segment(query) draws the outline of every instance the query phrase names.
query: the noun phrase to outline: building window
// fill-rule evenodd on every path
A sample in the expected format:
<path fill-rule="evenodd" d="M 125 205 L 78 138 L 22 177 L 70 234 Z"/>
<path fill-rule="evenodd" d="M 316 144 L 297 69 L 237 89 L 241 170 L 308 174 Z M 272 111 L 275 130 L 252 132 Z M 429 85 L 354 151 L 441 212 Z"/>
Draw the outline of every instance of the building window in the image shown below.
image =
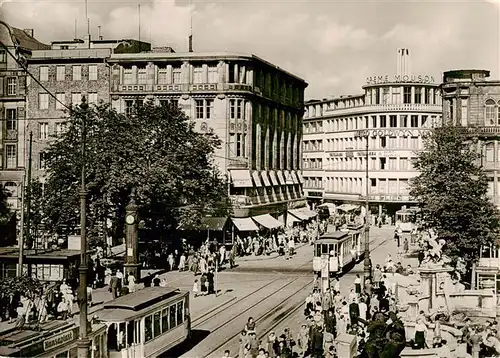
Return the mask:
<path fill-rule="evenodd" d="M 7 80 L 7 95 L 16 95 L 17 93 L 17 78 L 15 77 L 8 77 Z"/>
<path fill-rule="evenodd" d="M 89 68 L 89 80 L 94 81 L 95 81 L 99 78 L 96 77 L 98 76 L 97 71 L 97 65 L 89 65 L 88 70 Z"/>
<path fill-rule="evenodd" d="M 194 67 L 193 70 L 193 83 L 196 84 L 200 84 L 204 82 L 203 79 L 203 68 L 201 67 Z"/>
<path fill-rule="evenodd" d="M 47 122 L 41 122 L 43 123 L 39 123 L 39 139 L 42 140 L 47 140 L 49 136 L 49 123 Z"/>
<path fill-rule="evenodd" d="M 13 109 L 9 108 L 7 109 L 6 110 L 6 129 L 9 130 L 17 130 L 17 109 Z"/>
<path fill-rule="evenodd" d="M 79 105 L 81 104 L 81 100 L 82 96 L 81 93 L 72 93 L 72 105 Z"/>
<path fill-rule="evenodd" d="M 243 134 L 239 133 L 237 133 L 236 138 L 236 156 L 239 157 L 243 156 L 244 151 L 243 144 L 244 146 L 243 139 Z"/>
<path fill-rule="evenodd" d="M 208 68 L 208 83 L 209 83 L 213 84 L 218 83 L 218 71 L 216 66 L 212 66 Z"/>
<path fill-rule="evenodd" d="M 388 164 L 389 170 L 397 170 L 397 158 L 389 158 L 389 166 Z"/>
<path fill-rule="evenodd" d="M 40 67 L 39 68 L 39 78 L 41 82 L 44 82 L 48 81 L 48 66 L 42 66 Z"/>
<path fill-rule="evenodd" d="M 56 106 L 55 104 L 56 109 L 61 110 L 65 108 L 64 103 L 65 105 L 65 93 L 56 93 Z"/>
<path fill-rule="evenodd" d="M 124 105 L 125 103 L 125 114 L 128 116 L 130 116 L 132 113 L 134 102 L 133 100 L 125 100 Z"/>
<path fill-rule="evenodd" d="M 392 128 L 396 128 L 397 126 L 397 117 L 396 115 L 392 115 L 388 118 L 390 118 L 390 127 Z"/>
<path fill-rule="evenodd" d="M 244 110 L 244 101 L 239 99 L 231 99 L 230 102 L 230 118 L 233 119 L 242 119 L 245 117 L 243 116 Z"/>
<path fill-rule="evenodd" d="M 494 145 L 493 143 L 489 143 L 487 144 L 485 149 L 486 153 L 486 162 L 490 162 L 490 163 L 494 162 Z"/>
<path fill-rule="evenodd" d="M 6 168 L 9 169 L 16 168 L 17 164 L 17 160 L 16 145 L 12 144 L 8 144 L 4 147 L 6 147 Z"/>
<path fill-rule="evenodd" d="M 372 120 L 372 128 L 377 128 L 377 117 L 375 116 L 371 116 Z"/>
<path fill-rule="evenodd" d="M 399 161 L 399 170 L 408 170 L 408 158 L 400 158 Z"/>
<path fill-rule="evenodd" d="M 147 82 L 147 71 L 145 70 L 139 70 L 138 73 L 138 84 L 146 84 Z"/>
<path fill-rule="evenodd" d="M 2 50 L 0 50 L 0 63 L 2 63 L 6 62 L 6 51 Z"/>
<path fill-rule="evenodd" d="M 167 84 L 167 73 L 166 69 L 160 69 L 158 72 L 158 84 Z"/>
<path fill-rule="evenodd" d="M 387 169 L 386 168 L 386 158 L 382 157 L 383 158 L 379 158 L 380 165 L 380 169 L 383 170 Z"/>
<path fill-rule="evenodd" d="M 418 137 L 411 137 L 410 140 L 410 148 L 413 149 L 418 149 Z"/>
<path fill-rule="evenodd" d="M 39 96 L 39 109 L 43 110 L 44 109 L 48 109 L 49 105 L 49 97 L 48 93 L 40 93 Z"/>
<path fill-rule="evenodd" d="M 382 137 L 380 137 L 380 147 L 382 148 L 386 148 L 386 137 L 384 136 Z"/>
<path fill-rule="evenodd" d="M 181 69 L 174 69 L 173 72 L 173 84 L 180 84 L 181 82 Z"/>
<path fill-rule="evenodd" d="M 204 117 L 204 100 L 195 100 L 196 112 L 196 118 L 199 119 L 203 119 Z"/>
<path fill-rule="evenodd" d="M 386 128 L 387 126 L 386 120 L 386 116 L 384 115 L 382 116 L 380 116 L 380 128 Z"/>
<path fill-rule="evenodd" d="M 415 103 L 417 104 L 421 104 L 422 100 L 422 88 L 420 87 L 415 87 Z"/>
<path fill-rule="evenodd" d="M 95 92 L 90 92 L 92 93 L 88 93 L 88 103 L 90 103 L 97 104 L 98 100 L 98 94 Z"/>
<path fill-rule="evenodd" d="M 400 127 L 405 128 L 408 126 L 408 120 L 407 122 L 408 116 L 406 115 L 401 115 L 400 118 Z"/>
<path fill-rule="evenodd" d="M 132 84 L 134 84 L 133 75 L 133 74 L 131 69 L 126 69 L 125 68 L 123 78 L 124 76 L 123 84 L 127 85 Z"/>
<path fill-rule="evenodd" d="M 57 66 L 56 69 L 56 81 L 64 81 L 65 79 L 65 66 Z"/>
<path fill-rule="evenodd" d="M 496 106 L 495 101 L 491 100 L 493 99 L 488 99 L 485 104 L 485 124 L 487 125 L 491 125 L 491 126 L 495 125 L 496 120 L 495 115 Z"/>
<path fill-rule="evenodd" d="M 76 65 L 72 67 L 72 80 L 75 81 L 80 81 L 81 79 L 81 67 L 80 65 Z"/>
<path fill-rule="evenodd" d="M 431 104 L 432 100 L 431 92 L 430 88 L 425 88 L 424 92 L 425 94 L 424 100 L 426 104 Z"/>
<path fill-rule="evenodd" d="M 383 90 L 383 103 L 384 105 L 389 104 L 390 90 L 390 88 L 386 87 L 384 87 Z"/>
<path fill-rule="evenodd" d="M 59 136 L 65 133 L 67 126 L 68 125 L 64 122 L 59 122 L 61 123 L 56 123 L 55 132 L 56 136 Z"/>
<path fill-rule="evenodd" d="M 418 115 L 412 115 L 411 118 L 411 127 L 414 128 L 418 128 Z"/>
<path fill-rule="evenodd" d="M 375 103 L 373 104 L 378 105 L 380 104 L 380 89 L 378 88 L 376 88 L 374 92 L 375 99 Z"/>
<path fill-rule="evenodd" d="M 403 87 L 403 103 L 408 104 L 412 103 L 411 102 L 411 87 L 407 86 Z"/>
<path fill-rule="evenodd" d="M 46 154 L 44 152 L 40 152 L 39 155 L 39 169 L 41 170 L 45 170 L 46 168 Z"/>

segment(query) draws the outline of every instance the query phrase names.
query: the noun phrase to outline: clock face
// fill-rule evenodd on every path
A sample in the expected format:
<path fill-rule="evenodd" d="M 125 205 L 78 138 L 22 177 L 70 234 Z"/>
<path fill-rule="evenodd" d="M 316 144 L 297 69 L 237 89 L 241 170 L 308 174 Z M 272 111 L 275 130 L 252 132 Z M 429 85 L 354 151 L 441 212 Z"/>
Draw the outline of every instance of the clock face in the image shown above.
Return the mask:
<path fill-rule="evenodd" d="M 128 215 L 126 218 L 126 220 L 127 224 L 132 225 L 135 221 L 135 219 L 133 215 Z"/>

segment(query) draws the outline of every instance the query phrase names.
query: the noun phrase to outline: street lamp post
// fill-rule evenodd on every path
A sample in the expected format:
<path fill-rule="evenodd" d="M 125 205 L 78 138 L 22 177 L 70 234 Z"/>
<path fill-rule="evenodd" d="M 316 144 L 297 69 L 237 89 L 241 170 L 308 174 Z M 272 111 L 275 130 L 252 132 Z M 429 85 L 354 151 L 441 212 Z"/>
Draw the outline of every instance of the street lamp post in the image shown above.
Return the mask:
<path fill-rule="evenodd" d="M 365 188 L 366 192 L 365 199 L 365 225 L 364 229 L 365 233 L 364 252 L 364 279 L 371 279 L 370 249 L 370 238 L 369 233 L 370 229 L 369 216 L 369 159 L 369 130 L 361 130 L 356 133 L 357 137 L 366 138 L 365 151 Z"/>
<path fill-rule="evenodd" d="M 87 263 L 87 249 L 86 226 L 86 195 L 85 172 L 86 130 L 86 119 L 88 112 L 88 106 L 85 100 L 85 97 L 82 97 L 82 103 L 79 107 L 83 110 L 82 117 L 81 158 L 82 156 L 81 173 L 80 208 L 80 219 L 81 239 L 80 256 L 79 279 L 79 303 L 80 307 L 79 320 L 79 338 L 77 344 L 77 348 L 78 358 L 89 358 L 90 342 L 88 335 L 87 306 L 87 274 L 88 270 Z"/>

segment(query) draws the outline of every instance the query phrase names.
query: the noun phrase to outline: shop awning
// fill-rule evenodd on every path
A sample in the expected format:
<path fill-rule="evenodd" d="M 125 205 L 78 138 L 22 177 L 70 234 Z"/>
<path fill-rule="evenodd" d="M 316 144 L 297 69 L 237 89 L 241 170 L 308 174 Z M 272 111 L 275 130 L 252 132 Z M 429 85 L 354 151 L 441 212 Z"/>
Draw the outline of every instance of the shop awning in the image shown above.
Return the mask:
<path fill-rule="evenodd" d="M 249 170 L 230 170 L 231 177 L 232 183 L 234 187 L 253 187 L 253 185 L 251 175 Z"/>
<path fill-rule="evenodd" d="M 275 186 L 279 186 L 279 184 L 276 177 L 276 173 L 274 171 L 270 171 L 269 174 L 271 181 L 272 185 Z"/>
<path fill-rule="evenodd" d="M 292 215 L 287 215 L 287 226 L 291 226 L 296 222 L 300 222 L 301 220 Z"/>
<path fill-rule="evenodd" d="M 263 181 L 264 186 L 268 187 L 271 186 L 271 183 L 268 176 L 266 171 L 261 171 L 262 183 Z"/>
<path fill-rule="evenodd" d="M 287 184 L 286 183 L 284 179 L 282 171 L 277 171 L 277 175 L 279 183 L 279 184 L 283 185 Z"/>
<path fill-rule="evenodd" d="M 301 173 L 297 173 L 298 180 L 300 184 L 303 184 L 304 181 Z"/>
<path fill-rule="evenodd" d="M 179 225 L 178 230 L 203 230 L 222 231 L 226 225 L 227 219 L 226 217 L 203 217 L 199 225 Z"/>
<path fill-rule="evenodd" d="M 257 226 L 251 218 L 232 218 L 231 220 L 239 231 L 257 231 L 259 230 Z"/>
<path fill-rule="evenodd" d="M 274 229 L 283 226 L 283 223 L 282 223 L 270 215 L 269 214 L 266 214 L 262 215 L 258 215 L 251 218 L 259 224 L 269 229 Z"/>
<path fill-rule="evenodd" d="M 293 184 L 299 184 L 299 180 L 297 176 L 297 173 L 294 171 L 291 172 L 291 173 Z"/>
<path fill-rule="evenodd" d="M 293 181 L 291 172 L 287 171 L 284 171 L 285 180 L 285 184 L 288 185 L 293 185 L 294 183 Z"/>
<path fill-rule="evenodd" d="M 253 171 L 252 174 L 253 179 L 256 187 L 262 187 L 262 183 L 260 179 L 259 172 L 257 171 Z"/>
<path fill-rule="evenodd" d="M 310 208 L 300 208 L 302 209 L 298 209 L 300 210 L 306 215 L 310 218 L 316 217 L 318 214 L 318 213 L 314 211 L 309 209 Z"/>
<path fill-rule="evenodd" d="M 339 210 L 347 212 L 353 211 L 359 208 L 360 207 L 359 205 L 349 204 L 343 204 L 339 206 L 338 205 L 337 210 Z"/>
<path fill-rule="evenodd" d="M 301 220 L 308 220 L 309 218 L 309 216 L 307 215 L 299 209 L 290 209 L 288 212 L 297 218 Z"/>

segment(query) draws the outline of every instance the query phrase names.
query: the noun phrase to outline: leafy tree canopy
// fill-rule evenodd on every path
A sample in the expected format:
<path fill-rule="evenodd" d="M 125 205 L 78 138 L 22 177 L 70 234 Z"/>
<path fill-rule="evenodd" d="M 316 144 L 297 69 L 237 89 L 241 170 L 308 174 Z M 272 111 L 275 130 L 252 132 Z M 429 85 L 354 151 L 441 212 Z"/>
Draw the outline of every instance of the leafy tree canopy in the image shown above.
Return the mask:
<path fill-rule="evenodd" d="M 204 215 L 227 215 L 228 202 L 226 180 L 220 173 L 212 160 L 215 149 L 222 144 L 214 134 L 202 134 L 194 131 L 193 124 L 176 106 L 156 106 L 148 102 L 135 108 L 129 116 L 118 113 L 105 103 L 89 107 L 85 104 L 72 108 L 66 131 L 54 140 L 46 152 L 47 179 L 44 198 L 44 217 L 49 228 L 58 233 L 67 233 L 79 225 L 79 197 L 82 159 L 81 143 L 83 118 L 85 123 L 86 141 L 85 161 L 88 205 L 87 216 L 90 244 L 106 226 L 106 221 L 111 219 L 113 235 L 122 237 L 125 208 L 130 199 L 130 192 L 134 190 L 140 218 L 145 226 L 157 239 L 181 225 L 196 226 Z"/>
<path fill-rule="evenodd" d="M 459 257 L 464 259 L 469 272 L 473 263 L 478 259 L 481 247 L 495 244 L 499 233 L 499 211 L 487 197 L 488 185 L 488 179 L 480 164 L 480 157 L 477 151 L 477 138 L 472 138 L 463 127 L 446 125 L 435 129 L 426 140 L 425 149 L 419 154 L 414 167 L 421 173 L 411 181 L 411 196 L 415 198 L 422 209 L 423 229 L 433 228 L 446 243 L 443 250 L 455 263 Z"/>

